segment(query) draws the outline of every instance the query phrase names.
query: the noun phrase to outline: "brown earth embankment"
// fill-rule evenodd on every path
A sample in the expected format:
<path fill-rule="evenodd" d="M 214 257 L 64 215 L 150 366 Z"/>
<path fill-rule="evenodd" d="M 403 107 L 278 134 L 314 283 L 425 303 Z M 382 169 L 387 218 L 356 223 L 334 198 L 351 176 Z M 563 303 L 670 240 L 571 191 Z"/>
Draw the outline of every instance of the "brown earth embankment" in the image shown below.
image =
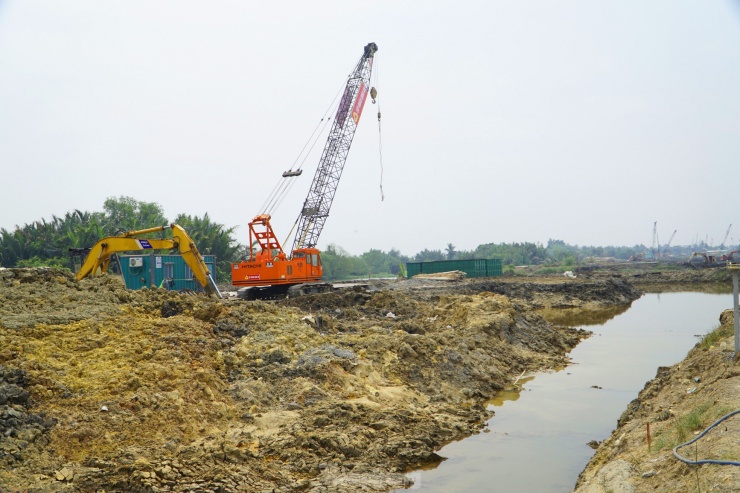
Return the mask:
<path fill-rule="evenodd" d="M 48 492 L 149 491 L 385 491 L 408 484 L 402 472 L 442 460 L 435 452 L 446 443 L 477 432 L 491 414 L 482 403 L 523 372 L 557 367 L 567 363 L 567 354 L 586 333 L 548 323 L 535 309 L 560 306 L 589 308 L 624 305 L 640 294 L 621 279 L 434 283 L 412 280 L 371 287 L 370 293 L 348 290 L 275 303 L 215 300 L 158 290 L 128 291 L 112 276 L 77 283 L 67 271 L 48 269 L 0 269 L 0 486 L 0 490 Z"/>

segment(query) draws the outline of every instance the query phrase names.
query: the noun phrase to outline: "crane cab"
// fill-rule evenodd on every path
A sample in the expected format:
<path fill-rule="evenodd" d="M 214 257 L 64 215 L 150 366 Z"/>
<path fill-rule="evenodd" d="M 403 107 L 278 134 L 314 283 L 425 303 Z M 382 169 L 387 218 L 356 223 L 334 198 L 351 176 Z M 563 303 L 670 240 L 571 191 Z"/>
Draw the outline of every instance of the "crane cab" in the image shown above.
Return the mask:
<path fill-rule="evenodd" d="M 293 285 L 321 281 L 323 271 L 319 250 L 315 248 L 300 248 L 293 251 L 289 258 L 283 250 L 270 224 L 270 215 L 261 215 L 256 217 L 249 223 L 250 247 L 247 253 L 247 258 L 240 262 L 232 264 L 232 285 L 240 287 L 259 287 L 260 297 L 271 297 L 287 293 L 287 289 Z"/>
<path fill-rule="evenodd" d="M 321 263 L 319 250 L 312 248 L 305 248 L 293 252 L 293 256 L 289 258 L 282 252 L 277 253 L 262 251 L 256 254 L 254 259 L 248 259 L 241 262 L 232 264 L 232 285 L 237 286 L 245 286 L 290 285 L 311 282 L 321 282 L 323 270 Z"/>

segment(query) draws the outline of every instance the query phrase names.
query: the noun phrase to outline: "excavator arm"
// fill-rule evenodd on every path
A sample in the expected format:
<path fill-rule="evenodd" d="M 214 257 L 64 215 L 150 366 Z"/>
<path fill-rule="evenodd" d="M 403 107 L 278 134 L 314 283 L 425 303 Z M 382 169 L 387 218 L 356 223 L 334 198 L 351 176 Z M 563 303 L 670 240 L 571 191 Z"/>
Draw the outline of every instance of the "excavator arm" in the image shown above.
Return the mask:
<path fill-rule="evenodd" d="M 118 236 L 106 237 L 97 242 L 91 249 L 76 276 L 77 280 L 96 275 L 107 271 L 113 254 L 122 252 L 148 250 L 177 250 L 207 294 L 215 294 L 221 299 L 221 294 L 213 279 L 209 270 L 192 239 L 188 236 L 184 229 L 176 224 L 128 232 Z M 166 229 L 171 229 L 173 238 L 136 238 L 145 234 L 164 231 Z"/>

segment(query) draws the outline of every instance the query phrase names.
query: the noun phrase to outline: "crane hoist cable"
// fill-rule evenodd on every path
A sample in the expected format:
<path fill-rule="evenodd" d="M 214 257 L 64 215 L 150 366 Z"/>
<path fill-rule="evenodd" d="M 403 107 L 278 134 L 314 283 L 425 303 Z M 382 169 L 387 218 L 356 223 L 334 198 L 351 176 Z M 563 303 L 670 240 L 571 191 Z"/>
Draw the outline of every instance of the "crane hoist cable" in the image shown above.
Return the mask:
<path fill-rule="evenodd" d="M 328 106 L 316 127 L 294 162 L 293 167 L 298 161 L 301 155 L 304 155 L 303 159 L 297 169 L 301 169 L 311 151 L 332 119 L 329 115 L 336 114 L 339 104 L 338 100 L 341 94 L 343 94 L 346 85 L 346 81 L 354 74 L 351 73 L 347 75 L 346 79 L 339 88 L 332 101 Z M 316 130 L 323 124 L 323 130 L 316 135 Z M 305 154 L 304 152 L 309 143 L 311 141 L 311 146 Z"/>
<path fill-rule="evenodd" d="M 305 162 L 308 154 L 310 154 L 312 148 L 313 148 L 323 132 L 323 130 L 317 134 L 317 130 L 323 125 L 325 129 L 328 121 L 330 121 L 329 115 L 332 110 L 337 107 L 337 100 L 345 85 L 342 85 L 329 105 L 319 122 L 299 153 L 289 171 L 291 172 L 302 155 L 305 155 L 297 169 L 300 170 Z M 306 147 L 308 147 L 310 142 L 312 144 L 306 153 Z"/>
<path fill-rule="evenodd" d="M 302 168 L 311 152 L 320 138 L 325 133 L 326 129 L 331 121 L 330 115 L 333 109 L 335 110 L 338 105 L 337 101 L 344 88 L 345 83 L 343 83 L 323 115 L 294 161 L 288 171 L 284 172 L 260 208 L 261 213 L 272 214 L 280 205 L 288 193 L 295 183 L 294 179 L 302 173 Z M 296 166 L 300 159 L 300 165 Z"/>
<path fill-rule="evenodd" d="M 379 150 L 380 172 L 380 185 L 381 201 L 384 201 L 383 178 L 384 169 L 383 166 L 382 145 L 381 126 L 381 116 L 380 107 L 378 104 L 378 144 Z"/>
<path fill-rule="evenodd" d="M 269 195 L 265 198 L 265 200 L 259 209 L 260 213 L 261 214 L 265 213 L 266 207 L 267 209 L 268 204 L 272 199 L 281 183 L 281 181 L 277 181 L 279 182 L 276 182 L 272 190 Z"/>
<path fill-rule="evenodd" d="M 338 101 L 340 94 L 344 94 L 347 85 L 350 79 L 357 74 L 353 71 L 348 75 L 321 119 L 320 123 L 323 122 L 323 129 L 317 135 L 315 129 L 312 137 L 315 135 L 310 147 L 304 155 L 303 159 L 297 169 L 301 171 L 303 166 L 308 158 L 319 139 L 326 133 L 330 123 L 333 123 L 333 118 L 327 115 L 337 115 L 341 101 Z M 287 244 L 293 234 L 301 219 L 300 215 L 294 222 L 283 244 Z M 291 181 L 289 188 L 283 194 L 276 205 L 279 205 L 292 187 L 296 181 Z M 362 63 L 363 57 L 360 57 L 356 65 Z M 305 151 L 307 143 L 301 151 Z"/>
<path fill-rule="evenodd" d="M 287 244 L 291 237 L 300 220 L 300 215 L 294 222 L 283 243 L 283 244 Z M 311 146 L 311 148 L 304 158 L 301 164 L 301 168 L 311 151 L 318 140 L 318 136 Z M 330 118 L 325 118 L 324 130 L 320 133 L 323 134 L 331 120 Z M 291 181 L 290 188 L 294 185 L 295 181 Z"/>
<path fill-rule="evenodd" d="M 307 159 L 310 154 L 321 136 L 325 134 L 327 128 L 331 122 L 331 119 L 326 117 L 322 119 L 323 127 L 320 133 L 316 137 L 312 143 L 309 149 L 304 156 L 298 168 L 300 170 L 301 170 Z"/>
<path fill-rule="evenodd" d="M 380 103 L 377 99 L 377 88 L 379 85 L 379 64 L 376 63 L 375 71 L 373 75 L 375 80 L 375 83 L 370 92 L 373 105 L 377 100 L 378 108 L 377 116 L 378 120 L 378 145 L 379 151 L 380 173 L 380 185 L 381 201 L 384 201 L 383 179 L 384 167 L 383 169 L 382 146 L 381 119 L 381 114 Z"/>
<path fill-rule="evenodd" d="M 296 182 L 295 178 L 301 175 L 303 166 L 318 141 L 325 133 L 328 126 L 332 119 L 325 116 L 331 110 L 331 106 L 322 118 L 319 124 L 323 123 L 323 129 L 317 133 L 315 129 L 312 135 L 313 141 L 309 147 L 308 151 L 304 152 L 308 142 L 301 152 L 304 156 L 300 164 L 295 170 L 292 168 L 282 174 L 282 179 L 278 182 L 282 184 L 264 212 L 271 214 L 280 206 L 285 198 Z M 300 153 L 296 161 L 300 158 Z"/>
<path fill-rule="evenodd" d="M 329 135 L 303 206 L 300 212 L 291 252 L 304 248 L 315 248 L 328 216 L 355 132 L 369 91 L 372 66 L 377 47 L 376 43 L 368 43 L 364 48 L 363 53 L 348 79 L 339 107 L 332 124 Z"/>

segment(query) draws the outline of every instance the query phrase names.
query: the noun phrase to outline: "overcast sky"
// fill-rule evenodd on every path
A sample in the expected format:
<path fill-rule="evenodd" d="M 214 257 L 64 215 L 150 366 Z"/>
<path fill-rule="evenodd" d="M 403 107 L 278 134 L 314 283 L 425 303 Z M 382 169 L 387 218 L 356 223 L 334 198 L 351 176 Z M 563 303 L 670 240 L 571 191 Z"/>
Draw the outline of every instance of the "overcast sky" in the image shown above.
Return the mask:
<path fill-rule="evenodd" d="M 369 41 L 379 45 L 375 67 L 383 127 L 379 136 L 377 106 L 366 105 L 319 248 L 335 243 L 353 254 L 395 248 L 408 255 L 453 244 L 460 250 L 486 243 L 562 240 L 577 245 L 651 245 L 654 221 L 663 244 L 677 230 L 673 244 L 691 245 L 697 237 L 720 243 L 732 222 L 731 239 L 740 243 L 740 2 L 727 0 L 601 1 L 346 1 L 64 1 L 0 0 L 0 227 L 9 228 L 74 210 L 101 211 L 106 197 L 126 196 L 161 204 L 170 220 L 180 213 L 203 215 L 237 229 L 240 243 L 247 243 L 247 223 L 258 211 L 284 170 L 289 169 Z M 291 229 L 319 159 L 318 149 L 272 222 L 281 238 Z M 381 143 L 385 200 L 381 200 Z"/>

